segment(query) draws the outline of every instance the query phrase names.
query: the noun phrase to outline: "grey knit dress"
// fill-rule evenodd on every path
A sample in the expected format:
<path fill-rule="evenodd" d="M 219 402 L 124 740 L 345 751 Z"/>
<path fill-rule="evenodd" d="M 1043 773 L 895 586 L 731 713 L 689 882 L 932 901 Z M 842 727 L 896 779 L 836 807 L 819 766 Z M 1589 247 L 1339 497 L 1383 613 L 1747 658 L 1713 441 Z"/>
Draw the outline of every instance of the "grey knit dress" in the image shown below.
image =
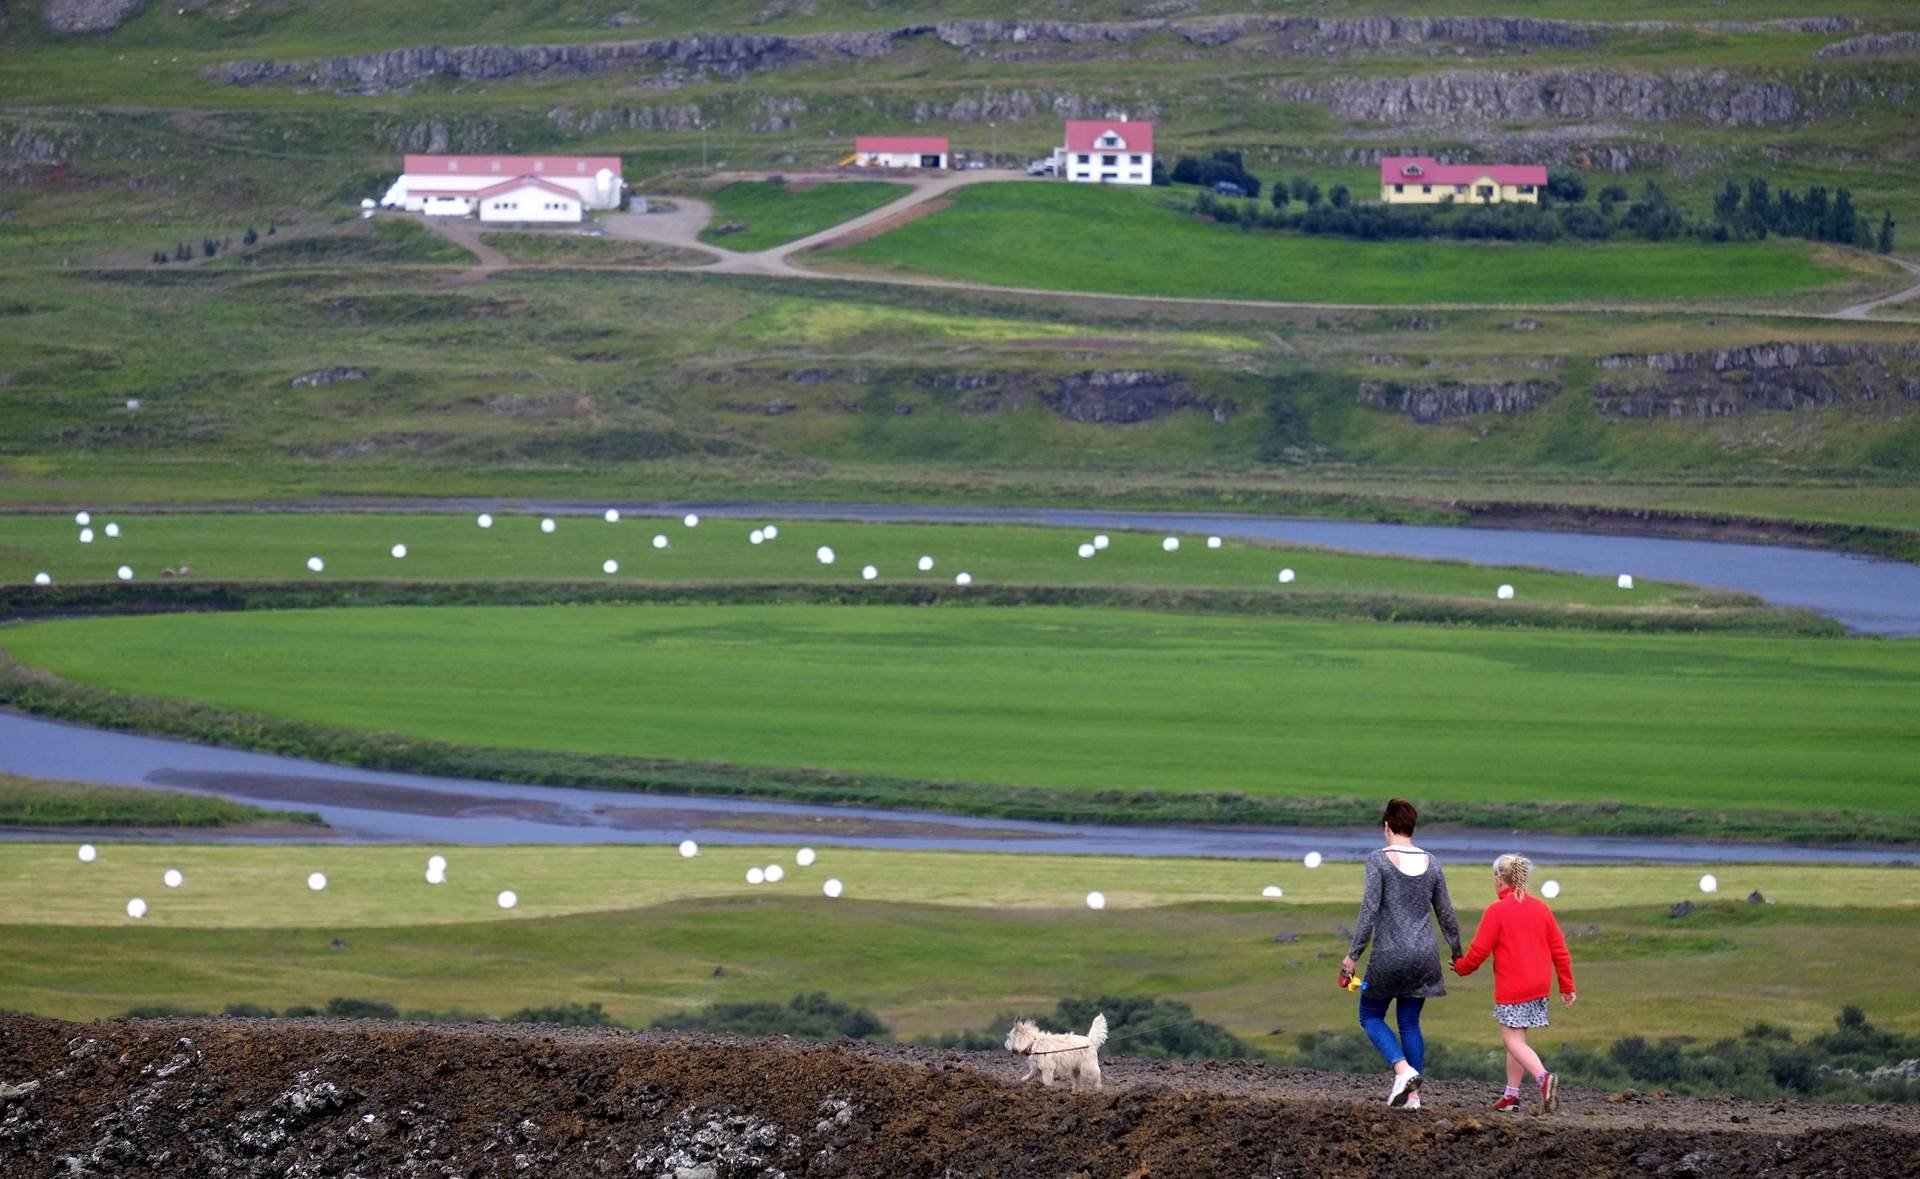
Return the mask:
<path fill-rule="evenodd" d="M 1446 994 L 1430 916 L 1437 917 L 1455 959 L 1462 955 L 1459 926 L 1439 861 L 1428 853 L 1426 871 L 1411 876 L 1393 866 L 1383 848 L 1368 854 L 1363 897 L 1349 954 L 1358 961 L 1371 940 L 1373 951 L 1363 970 L 1369 998 L 1433 998 Z"/>

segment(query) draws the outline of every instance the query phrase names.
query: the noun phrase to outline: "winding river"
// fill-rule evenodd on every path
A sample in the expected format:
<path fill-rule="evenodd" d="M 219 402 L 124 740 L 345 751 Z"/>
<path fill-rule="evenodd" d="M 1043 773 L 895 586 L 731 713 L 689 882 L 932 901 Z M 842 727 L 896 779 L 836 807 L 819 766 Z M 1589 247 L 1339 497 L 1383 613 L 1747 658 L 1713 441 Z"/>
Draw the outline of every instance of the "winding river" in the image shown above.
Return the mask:
<path fill-rule="evenodd" d="M 948 815 L 521 785 L 370 771 L 171 740 L 91 730 L 0 710 L 0 771 L 45 778 L 198 791 L 275 808 L 318 812 L 333 828 L 324 838 L 457 844 L 625 842 L 656 843 L 691 838 L 714 844 L 793 842 L 921 849 L 1286 859 L 1316 850 L 1333 859 L 1358 858 L 1376 843 L 1374 834 L 1312 829 L 1093 826 L 966 818 Z M 715 518 L 1034 524 L 1091 529 L 1158 529 L 1317 545 L 1348 550 L 1684 581 L 1754 593 L 1772 603 L 1816 609 L 1864 635 L 1920 636 L 1920 566 L 1812 549 L 1609 535 L 1368 523 L 1293 517 L 1093 510 L 796 504 L 572 503 L 475 499 L 371 505 L 371 510 L 438 510 L 596 514 L 613 505 L 629 515 L 678 515 L 691 510 Z M 1912 851 L 1528 835 L 1542 859 L 1564 862 L 1886 862 L 1912 856 Z M 1490 856 L 1506 845 L 1495 832 L 1423 830 L 1423 844 L 1450 857 Z M 285 505 L 276 510 L 328 511 L 322 505 Z"/>

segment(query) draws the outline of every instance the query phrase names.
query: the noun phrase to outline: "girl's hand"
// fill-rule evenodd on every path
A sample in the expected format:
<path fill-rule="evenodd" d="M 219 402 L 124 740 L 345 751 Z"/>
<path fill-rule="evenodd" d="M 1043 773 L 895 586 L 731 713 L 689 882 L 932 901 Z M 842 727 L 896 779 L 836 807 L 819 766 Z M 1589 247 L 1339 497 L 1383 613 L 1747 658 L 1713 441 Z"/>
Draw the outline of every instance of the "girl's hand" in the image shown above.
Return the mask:
<path fill-rule="evenodd" d="M 1563 1004 L 1566 1008 L 1571 1008 L 1576 1002 L 1576 992 L 1564 992 L 1561 996 Z"/>
<path fill-rule="evenodd" d="M 1349 955 L 1342 960 L 1342 969 L 1350 975 L 1356 972 L 1356 963 L 1353 957 Z"/>

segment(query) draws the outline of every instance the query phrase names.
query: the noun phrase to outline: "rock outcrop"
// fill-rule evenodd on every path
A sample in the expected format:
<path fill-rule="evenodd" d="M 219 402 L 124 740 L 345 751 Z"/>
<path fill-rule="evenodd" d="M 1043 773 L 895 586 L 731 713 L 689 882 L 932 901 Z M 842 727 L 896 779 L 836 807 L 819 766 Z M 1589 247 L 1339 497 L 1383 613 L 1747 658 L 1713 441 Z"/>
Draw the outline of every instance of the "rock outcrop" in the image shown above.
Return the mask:
<path fill-rule="evenodd" d="M 1042 401 L 1068 420 L 1086 423 L 1127 424 L 1163 417 L 1185 409 L 1205 409 L 1218 421 L 1226 421 L 1238 407 L 1232 403 L 1201 397 L 1183 375 L 1149 370 L 1092 370 L 1061 377 L 1052 389 L 1040 394 Z"/>
<path fill-rule="evenodd" d="M 1464 70 L 1403 76 L 1346 75 L 1327 80 L 1286 83 L 1277 92 L 1284 100 L 1318 104 L 1345 118 L 1378 122 L 1448 124 L 1594 119 L 1649 121 L 1695 118 L 1721 126 L 1761 126 L 1790 122 L 1810 112 L 1797 89 L 1785 83 L 1744 78 L 1724 71 L 1683 71 L 1665 75 L 1627 74 L 1598 69 L 1511 71 Z M 1823 109 L 1874 96 L 1868 83 L 1836 81 L 1821 91 Z M 1887 97 L 1904 101 L 1904 90 Z"/>
<path fill-rule="evenodd" d="M 145 8 L 146 0 L 48 0 L 42 11 L 42 20 L 52 31 L 62 34 L 86 34 L 112 31 Z"/>
<path fill-rule="evenodd" d="M 1416 384 L 1392 382 L 1363 382 L 1358 391 L 1358 399 L 1362 404 L 1384 411 L 1403 414 L 1422 424 L 1454 418 L 1494 413 L 1518 413 L 1532 410 L 1549 396 L 1560 391 L 1559 383 L 1546 381 L 1484 382 L 1433 381 Z"/>
<path fill-rule="evenodd" d="M 1920 52 L 1920 33 L 1910 32 L 1868 34 L 1828 45 L 1815 52 L 1814 57 L 1825 59 L 1858 57 Z"/>
<path fill-rule="evenodd" d="M 1619 376 L 1602 378 L 1593 389 L 1600 412 L 1613 418 L 1715 418 L 1755 411 L 1788 411 L 1854 402 L 1874 402 L 1896 397 L 1920 399 L 1920 345 L 1812 343 L 1770 343 L 1724 350 L 1617 355 L 1598 358 L 1596 367 Z"/>

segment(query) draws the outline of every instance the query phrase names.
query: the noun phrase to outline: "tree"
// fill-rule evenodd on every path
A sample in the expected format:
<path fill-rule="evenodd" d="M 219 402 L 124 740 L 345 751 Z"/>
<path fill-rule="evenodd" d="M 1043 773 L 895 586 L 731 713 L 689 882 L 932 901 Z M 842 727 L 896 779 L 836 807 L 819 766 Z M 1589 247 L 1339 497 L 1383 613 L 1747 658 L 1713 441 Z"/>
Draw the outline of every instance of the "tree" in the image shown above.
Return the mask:
<path fill-rule="evenodd" d="M 206 258 L 211 258 L 215 256 L 219 248 L 219 244 L 209 237 L 203 239 L 202 246 L 203 253 Z"/>
<path fill-rule="evenodd" d="M 1289 187 L 1292 198 L 1306 204 L 1307 192 L 1315 186 L 1309 177 L 1302 175 L 1296 175 L 1289 180 Z"/>
<path fill-rule="evenodd" d="M 1750 234 L 1757 238 L 1764 238 L 1773 225 L 1774 209 L 1769 192 L 1767 181 L 1761 177 L 1751 177 L 1747 183 L 1745 219 L 1745 226 Z"/>
<path fill-rule="evenodd" d="M 1730 179 L 1715 200 L 1714 205 L 1715 219 L 1723 224 L 1732 222 L 1737 214 L 1742 194 L 1738 185 Z"/>
<path fill-rule="evenodd" d="M 1169 187 L 1172 182 L 1162 160 L 1156 157 L 1152 165 L 1151 180 L 1151 186 Z"/>
<path fill-rule="evenodd" d="M 1843 243 L 1858 243 L 1859 218 L 1853 207 L 1850 190 L 1846 188 L 1840 188 L 1836 190 L 1834 202 L 1829 213 L 1825 236 L 1826 240 Z"/>
<path fill-rule="evenodd" d="M 1276 182 L 1272 187 L 1270 195 L 1271 203 L 1274 208 L 1283 210 L 1287 207 L 1289 200 L 1289 193 L 1286 185 Z"/>
<path fill-rule="evenodd" d="M 1351 203 L 1351 192 L 1345 184 L 1336 184 L 1331 189 L 1328 196 L 1329 202 L 1333 207 L 1343 209 L 1348 207 Z"/>
<path fill-rule="evenodd" d="M 1897 223 L 1891 218 L 1890 211 L 1883 211 L 1883 217 L 1877 237 L 1876 245 L 1877 253 L 1888 254 L 1892 252 L 1894 245 L 1894 231 Z"/>
<path fill-rule="evenodd" d="M 1322 193 L 1317 184 L 1310 181 L 1305 185 L 1305 191 L 1295 193 L 1310 209 L 1319 205 L 1322 200 Z"/>
<path fill-rule="evenodd" d="M 249 246 L 255 244 L 258 240 L 259 236 L 256 230 L 252 226 L 248 227 L 243 236 L 243 243 Z"/>
<path fill-rule="evenodd" d="M 1587 194 L 1587 187 L 1584 180 L 1577 172 L 1556 169 L 1550 171 L 1545 193 L 1548 198 L 1568 203 L 1577 203 L 1584 200 Z"/>

